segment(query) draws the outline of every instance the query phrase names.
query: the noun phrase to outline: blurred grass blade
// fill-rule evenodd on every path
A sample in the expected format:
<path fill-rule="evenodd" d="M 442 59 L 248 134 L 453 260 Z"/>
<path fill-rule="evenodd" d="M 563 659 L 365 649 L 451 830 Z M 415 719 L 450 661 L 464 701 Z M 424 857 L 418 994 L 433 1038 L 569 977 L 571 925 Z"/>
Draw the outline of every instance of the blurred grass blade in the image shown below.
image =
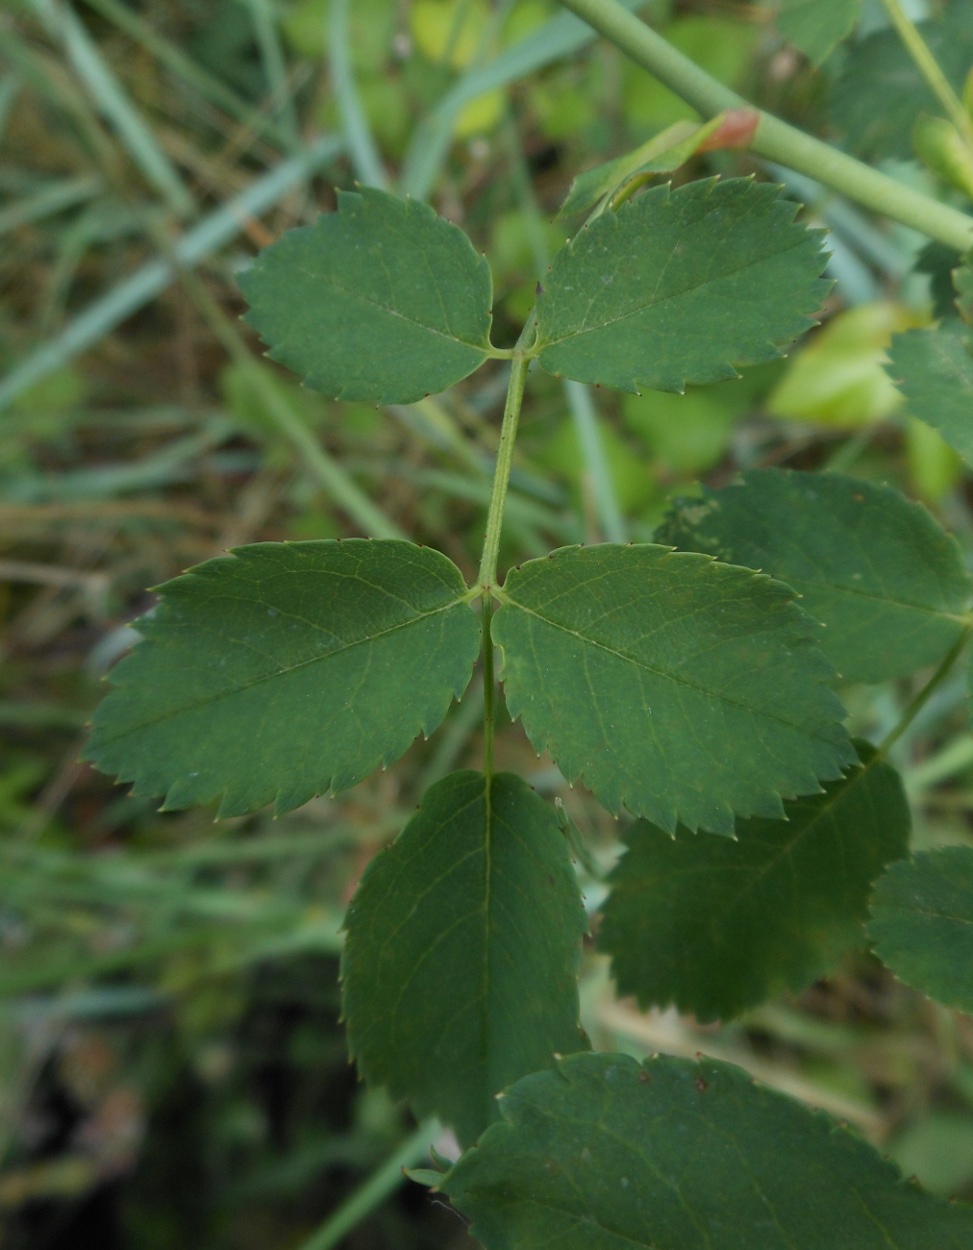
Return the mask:
<path fill-rule="evenodd" d="M 104 116 L 110 121 L 123 145 L 148 182 L 163 196 L 172 212 L 181 217 L 190 216 L 195 210 L 195 204 L 178 171 L 159 144 L 134 103 L 124 90 L 72 10 L 51 0 L 32 0 L 33 7 L 51 35 L 59 40 L 78 76 Z"/>
<path fill-rule="evenodd" d="M 20 83 L 15 73 L 7 73 L 0 82 L 0 140 L 2 138 L 12 111 L 14 101 L 20 88 Z"/>
<path fill-rule="evenodd" d="M 97 177 L 86 175 L 81 177 L 53 180 L 45 183 L 40 190 L 0 210 L 0 236 L 25 224 L 36 222 L 91 199 L 103 189 L 102 183 Z"/>
<path fill-rule="evenodd" d="M 464 106 L 486 93 L 508 85 L 592 42 L 597 36 L 590 27 L 572 14 L 560 13 L 488 62 L 465 73 L 441 99 L 427 119 L 417 127 L 404 159 L 400 180 L 401 194 L 425 200 L 440 173 L 451 143 L 455 122 Z M 626 9 L 636 11 L 645 6 L 645 0 L 620 0 Z"/>
<path fill-rule="evenodd" d="M 405 1178 L 405 1169 L 413 1167 L 428 1155 L 429 1147 L 443 1131 L 440 1125 L 434 1118 L 423 1122 L 402 1144 L 359 1188 L 355 1190 L 300 1248 L 300 1250 L 331 1250 L 392 1193 L 398 1188 Z"/>
<path fill-rule="evenodd" d="M 292 88 L 289 84 L 286 63 L 278 32 L 276 13 L 265 0 L 245 0 L 245 7 L 249 10 L 264 71 L 274 104 L 274 110 L 294 146 L 300 141 L 300 129 L 294 105 Z"/>
<path fill-rule="evenodd" d="M 300 151 L 300 135 L 287 135 L 276 121 L 265 116 L 224 82 L 203 68 L 158 32 L 147 22 L 117 0 L 84 0 L 87 5 L 127 34 L 150 53 L 176 77 L 180 78 L 202 96 L 238 122 L 292 152 Z"/>
<path fill-rule="evenodd" d="M 150 261 L 79 313 L 57 336 L 40 347 L 0 382 L 0 412 L 32 385 L 58 369 L 98 341 L 128 317 L 146 305 L 176 279 L 175 264 L 160 258 Z M 193 227 L 172 245 L 176 263 L 192 268 L 240 233 L 249 218 L 263 214 L 319 167 L 331 161 L 343 148 L 339 139 L 325 135 L 309 145 L 304 152 L 281 163 Z"/>
<path fill-rule="evenodd" d="M 563 384 L 580 447 L 584 467 L 583 474 L 590 484 L 595 511 L 602 531 L 598 538 L 611 542 L 626 542 L 628 536 L 607 458 L 595 408 L 588 387 L 576 381 L 566 380 Z"/>
<path fill-rule="evenodd" d="M 348 0 L 331 0 L 329 15 L 330 36 L 329 41 L 329 65 L 332 84 L 338 106 L 344 136 L 357 179 L 360 183 L 388 190 L 388 180 L 356 87 L 350 55 L 348 23 Z"/>

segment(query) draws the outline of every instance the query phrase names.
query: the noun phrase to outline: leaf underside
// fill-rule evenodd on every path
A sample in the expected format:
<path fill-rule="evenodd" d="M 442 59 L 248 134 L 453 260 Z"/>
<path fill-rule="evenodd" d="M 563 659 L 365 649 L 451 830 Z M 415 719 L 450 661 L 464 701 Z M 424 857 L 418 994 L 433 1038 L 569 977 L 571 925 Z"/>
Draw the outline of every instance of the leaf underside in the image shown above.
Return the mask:
<path fill-rule="evenodd" d="M 648 823 L 639 821 L 626 836 L 628 850 L 613 874 L 599 932 L 599 946 L 612 955 L 612 968 L 620 994 L 636 996 L 641 1006 L 673 1004 L 705 1021 L 728 1018 L 785 990 L 797 992 L 829 972 L 844 953 L 863 944 L 870 886 L 889 862 L 907 854 L 910 811 L 897 773 L 862 743 L 859 748 L 863 764 L 825 787 L 825 792 L 785 804 L 786 819 L 737 821 L 736 840 L 691 835 L 681 829 L 675 839 Z"/>
<path fill-rule="evenodd" d="M 502 1122 L 490 1128 L 477 1147 L 463 1156 L 440 1185 L 460 1212 L 472 1220 L 472 1231 L 488 1250 L 533 1250 L 546 1245 L 562 1250 L 887 1250 L 966 1250 L 973 1242 L 973 1208 L 941 1202 L 906 1182 L 868 1145 L 829 1119 L 777 1093 L 756 1086 L 749 1074 L 726 1063 L 660 1057 L 640 1063 L 624 1055 L 588 1054 L 564 1058 L 555 1070 L 526 1077 L 501 1099 Z"/>
<path fill-rule="evenodd" d="M 973 849 L 966 846 L 951 846 L 917 854 L 913 860 L 892 865 L 877 884 L 872 904 L 872 917 L 868 929 L 878 955 L 901 980 L 942 1003 L 967 1012 L 973 1012 Z"/>
<path fill-rule="evenodd" d="M 555 256 L 537 303 L 537 344 L 540 364 L 552 374 L 632 392 L 645 388 L 681 392 L 687 383 L 707 383 L 737 376 L 735 367 L 774 359 L 781 348 L 807 329 L 828 288 L 819 278 L 825 263 L 819 234 L 794 223 L 797 205 L 781 198 L 777 187 L 744 179 L 709 179 L 679 187 L 659 186 L 595 219 Z"/>
<path fill-rule="evenodd" d="M 488 265 L 465 234 L 419 201 L 403 200 L 376 189 L 364 188 L 354 193 L 338 192 L 338 212 L 322 215 L 314 225 L 291 230 L 261 254 L 239 281 L 252 310 L 245 317 L 270 347 L 269 356 L 304 376 L 309 386 L 337 399 L 406 404 L 449 387 L 479 367 L 489 352 L 492 282 Z"/>
<path fill-rule="evenodd" d="M 315 795 L 351 787 L 379 766 L 398 758 L 420 732 L 431 734 L 466 687 L 480 648 L 479 623 L 463 598 L 466 588 L 459 570 L 440 553 L 405 542 L 354 540 L 255 544 L 207 562 L 160 588 L 161 603 L 136 624 L 143 639 L 111 675 L 115 687 L 96 712 L 87 756 L 99 768 L 133 784 L 135 793 L 166 796 L 166 808 L 182 808 L 218 799 L 220 816 L 240 815 L 273 801 L 278 813 L 299 806 Z"/>
<path fill-rule="evenodd" d="M 854 155 L 874 159 L 887 158 L 914 159 L 912 128 L 920 114 L 942 115 L 942 107 L 895 30 L 888 27 L 850 45 L 844 68 L 831 93 L 830 110 L 833 123 Z M 956 94 L 962 94 L 964 80 L 973 60 L 973 0 L 950 0 L 941 19 L 917 22 L 918 32 Z"/>
<path fill-rule="evenodd" d="M 921 666 L 938 662 L 961 635 L 972 586 L 958 545 L 922 506 L 910 502 L 894 489 L 837 474 L 758 470 L 744 473 L 740 482 L 716 491 L 704 488 L 701 499 L 678 499 L 656 535 L 659 541 L 771 574 L 801 593 L 801 606 L 825 627 L 819 645 L 846 680 L 876 682 L 909 675 Z"/>
<path fill-rule="evenodd" d="M 913 330 L 894 336 L 888 353 L 890 360 L 888 372 L 905 397 L 907 409 L 914 416 L 932 426 L 959 454 L 968 466 L 973 466 L 973 331 L 960 320 L 954 318 L 942 322 L 938 328 Z"/>
<path fill-rule="evenodd" d="M 494 775 L 491 786 L 481 773 L 460 771 L 429 789 L 417 814 L 395 842 L 372 861 L 349 909 L 342 970 L 350 1049 L 365 1077 L 412 1101 L 419 1115 L 435 1114 L 454 1126 L 461 1141 L 469 1144 L 496 1115 L 496 1093 L 524 1074 L 552 1065 L 554 1053 L 579 1050 L 587 1044 L 578 1025 L 577 972 L 586 919 L 567 848 L 553 812 L 521 779 L 509 774 Z"/>
<path fill-rule="evenodd" d="M 781 816 L 781 797 L 818 791 L 818 780 L 833 778 L 857 758 L 840 724 L 842 706 L 825 684 L 834 672 L 815 644 L 821 629 L 793 604 L 793 592 L 767 577 L 660 546 L 607 544 L 588 548 L 569 547 L 523 565 L 508 574 L 492 635 L 503 650 L 506 700 L 512 716 L 520 718 L 536 750 L 548 749 L 569 781 L 580 779 L 612 813 L 625 809 L 672 832 L 678 824 L 732 835 L 735 815 Z"/>
<path fill-rule="evenodd" d="M 719 128 L 725 117 L 724 113 L 704 123 L 697 123 L 686 120 L 678 121 L 634 150 L 582 172 L 573 180 L 568 194 L 559 212 L 560 217 L 593 210 L 601 201 L 616 194 L 620 189 L 638 176 L 673 171 L 686 162 L 706 139 Z"/>
<path fill-rule="evenodd" d="M 820 65 L 839 42 L 848 36 L 854 28 L 860 15 L 863 0 L 784 0 L 776 23 L 780 33 L 804 52 L 813 64 Z"/>

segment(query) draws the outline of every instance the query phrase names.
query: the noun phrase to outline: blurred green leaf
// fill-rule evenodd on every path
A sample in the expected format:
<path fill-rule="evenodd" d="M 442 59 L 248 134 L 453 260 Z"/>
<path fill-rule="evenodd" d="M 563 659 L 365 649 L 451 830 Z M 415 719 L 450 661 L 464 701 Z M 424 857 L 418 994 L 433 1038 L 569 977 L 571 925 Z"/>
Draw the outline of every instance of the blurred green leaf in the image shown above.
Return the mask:
<path fill-rule="evenodd" d="M 599 932 L 599 946 L 612 956 L 612 971 L 620 994 L 634 994 L 642 1007 L 672 1004 L 704 1021 L 729 1018 L 785 990 L 797 992 L 831 971 L 841 956 L 863 943 L 870 887 L 887 863 L 908 853 L 910 812 L 898 774 L 863 744 L 858 747 L 862 763 L 818 794 L 785 803 L 783 819 L 737 821 L 734 840 L 692 835 L 681 828 L 674 839 L 648 822 L 638 822 L 625 837 L 628 850 L 613 874 Z"/>
<path fill-rule="evenodd" d="M 857 23 L 863 0 L 783 0 L 777 23 L 779 31 L 806 54 L 813 64 L 820 65 L 836 46 L 851 33 Z"/>
<path fill-rule="evenodd" d="M 895 30 L 887 27 L 849 46 L 842 73 L 833 89 L 830 102 L 832 122 L 854 154 L 869 159 L 913 157 L 912 128 L 920 113 L 940 114 L 942 107 Z M 973 0 L 949 0 L 941 18 L 917 22 L 918 31 L 949 83 L 959 95 L 973 59 Z"/>
<path fill-rule="evenodd" d="M 457 772 L 428 790 L 418 811 L 401 835 L 370 864 L 349 909 L 342 970 L 350 1049 L 366 1079 L 387 1085 L 394 1098 L 408 1097 L 421 1115 L 434 1114 L 454 1126 L 462 1143 L 472 1142 L 497 1116 L 495 1094 L 519 1077 L 551 1065 L 555 1052 L 571 1052 L 587 1045 L 578 1025 L 577 971 L 587 923 L 565 841 L 554 812 L 517 776 Z"/>
<path fill-rule="evenodd" d="M 905 396 L 906 407 L 911 414 L 933 427 L 960 455 L 967 464 L 973 466 L 973 332 L 957 318 L 942 322 L 937 329 L 912 330 L 894 337 L 889 353 L 888 373 Z"/>
<path fill-rule="evenodd" d="M 938 662 L 962 634 L 973 586 L 958 544 L 922 506 L 908 501 L 896 489 L 833 473 L 802 473 L 780 470 L 751 470 L 733 485 L 714 491 L 704 487 L 701 499 L 677 500 L 656 536 L 658 541 L 771 574 L 801 593 L 801 606 L 826 627 L 818 643 L 846 680 L 876 682 L 907 676 L 920 667 Z"/>
<path fill-rule="evenodd" d="M 953 846 L 917 854 L 914 859 L 892 865 L 878 882 L 874 894 L 868 931 L 878 955 L 893 971 L 899 979 L 948 1006 L 969 1012 L 973 1011 L 973 847 Z"/>
<path fill-rule="evenodd" d="M 839 426 L 853 427 L 886 418 L 900 406 L 901 400 L 883 368 L 883 361 L 893 333 L 911 328 L 918 319 L 902 306 L 889 302 L 862 305 L 838 313 L 790 359 L 780 380 L 767 399 L 767 411 L 772 416 L 819 422 Z"/>
<path fill-rule="evenodd" d="M 968 1111 L 931 1109 L 885 1147 L 896 1166 L 907 1176 L 914 1176 L 920 1184 L 932 1192 L 948 1197 L 968 1188 L 973 1181 L 973 1120 Z"/>

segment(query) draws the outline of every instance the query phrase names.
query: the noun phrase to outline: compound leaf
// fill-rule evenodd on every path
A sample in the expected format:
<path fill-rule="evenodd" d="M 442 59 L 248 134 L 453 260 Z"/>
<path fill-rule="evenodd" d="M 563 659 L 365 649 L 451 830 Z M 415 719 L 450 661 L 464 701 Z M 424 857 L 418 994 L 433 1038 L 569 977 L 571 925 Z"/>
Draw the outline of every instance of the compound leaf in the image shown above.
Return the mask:
<path fill-rule="evenodd" d="M 244 814 L 274 800 L 278 813 L 299 806 L 317 794 L 345 789 L 403 753 L 419 732 L 431 733 L 466 687 L 480 647 L 479 623 L 464 599 L 466 588 L 459 570 L 442 554 L 401 541 L 352 540 L 254 544 L 200 565 L 160 588 L 161 602 L 136 624 L 144 638 L 113 672 L 114 689 L 97 710 L 87 756 L 101 769 L 133 783 L 136 793 L 166 796 L 166 808 L 182 808 L 219 799 L 221 816 Z"/>
<path fill-rule="evenodd" d="M 944 440 L 954 448 L 968 465 L 973 466 L 973 332 L 960 320 L 954 318 L 942 322 L 937 329 L 914 330 L 894 336 L 889 352 L 890 362 L 888 368 L 891 377 L 904 394 L 909 412 L 938 431 Z"/>
<path fill-rule="evenodd" d="M 578 1050 L 587 1044 L 578 1026 L 577 971 L 586 919 L 567 847 L 553 811 L 516 776 L 460 772 L 447 777 L 428 791 L 417 814 L 396 841 L 370 863 L 349 910 L 343 964 L 344 1000 L 351 1050 L 367 1079 L 387 1085 L 394 1096 L 410 1098 L 421 1115 L 433 1113 L 454 1126 L 461 1141 L 470 1143 L 496 1115 L 496 1094 L 508 1084 L 553 1062 L 553 1053 Z"/>
<path fill-rule="evenodd" d="M 839 722 L 843 708 L 826 684 L 834 671 L 815 645 L 821 630 L 794 603 L 793 591 L 770 578 L 692 553 L 675 553 L 660 545 L 604 545 L 589 548 L 567 547 L 511 571 L 501 594 L 503 604 L 494 617 L 493 638 L 503 648 L 506 698 L 511 715 L 520 718 L 534 747 L 549 750 L 568 780 L 580 779 L 612 813 L 624 808 L 672 832 L 677 823 L 732 835 L 735 815 L 781 816 L 781 796 L 817 791 L 819 778 L 833 778 L 857 758 Z"/>
<path fill-rule="evenodd" d="M 314 225 L 291 230 L 259 255 L 251 269 L 238 278 L 252 309 L 246 317 L 270 347 L 269 356 L 304 376 L 309 386 L 334 398 L 385 403 L 409 403 L 449 387 L 477 368 L 490 352 L 492 283 L 489 267 L 464 233 L 421 202 L 401 199 L 376 189 L 364 188 L 354 193 L 338 192 L 338 212 L 322 215 Z"/>
<path fill-rule="evenodd" d="M 780 33 L 793 43 L 816 65 L 820 65 L 839 42 L 849 35 L 857 23 L 863 0 L 784 0 L 777 22 Z"/>
<path fill-rule="evenodd" d="M 942 107 L 895 30 L 887 27 L 849 46 L 842 74 L 831 93 L 831 115 L 836 129 L 846 137 L 847 144 L 856 155 L 868 158 L 913 158 L 912 128 L 920 114 L 940 115 Z M 917 29 L 949 83 L 959 95 L 973 59 L 973 0 L 950 0 L 941 19 L 917 22 Z"/>
<path fill-rule="evenodd" d="M 726 1063 L 660 1057 L 640 1063 L 625 1055 L 589 1054 L 564 1058 L 554 1070 L 525 1077 L 501 1099 L 502 1122 L 491 1127 L 446 1175 L 440 1187 L 473 1223 L 472 1231 L 488 1250 L 531 1250 L 555 1245 L 560 1250 L 791 1250 L 961 1250 L 973 1244 L 973 1209 L 935 1199 L 907 1182 L 867 1144 L 829 1119 L 778 1093 L 756 1086 L 747 1072 Z"/>
<path fill-rule="evenodd" d="M 966 846 L 951 846 L 917 854 L 913 860 L 893 864 L 876 885 L 868 929 L 877 953 L 899 979 L 946 1005 L 973 1013 L 973 849 Z"/>
<path fill-rule="evenodd" d="M 780 198 L 779 188 L 745 179 L 709 179 L 680 187 L 658 186 L 587 225 L 555 257 L 537 301 L 537 342 L 540 364 L 551 373 L 631 392 L 644 388 L 682 392 L 687 382 L 706 383 L 737 376 L 734 366 L 759 363 L 779 356 L 779 348 L 807 329 L 828 288 L 819 278 L 824 265 L 819 235 L 794 222 L 797 204 Z"/>
<path fill-rule="evenodd" d="M 635 995 L 642 1006 L 674 1004 L 705 1021 L 728 1018 L 783 991 L 797 992 L 831 970 L 842 955 L 862 944 L 871 885 L 890 861 L 908 854 L 909 809 L 898 774 L 863 743 L 858 747 L 862 762 L 819 794 L 787 802 L 784 819 L 737 821 L 736 840 L 688 835 L 683 829 L 675 839 L 647 822 L 638 822 L 626 835 L 627 851 L 612 876 L 598 943 L 610 955 L 619 992 Z"/>
<path fill-rule="evenodd" d="M 659 541 L 769 573 L 801 593 L 801 606 L 826 627 L 819 644 L 845 679 L 871 683 L 906 676 L 925 664 L 937 663 L 962 634 L 972 585 L 958 545 L 925 510 L 891 488 L 836 474 L 759 470 L 744 473 L 740 482 L 716 491 L 703 488 L 703 499 L 677 500 L 656 536 Z"/>

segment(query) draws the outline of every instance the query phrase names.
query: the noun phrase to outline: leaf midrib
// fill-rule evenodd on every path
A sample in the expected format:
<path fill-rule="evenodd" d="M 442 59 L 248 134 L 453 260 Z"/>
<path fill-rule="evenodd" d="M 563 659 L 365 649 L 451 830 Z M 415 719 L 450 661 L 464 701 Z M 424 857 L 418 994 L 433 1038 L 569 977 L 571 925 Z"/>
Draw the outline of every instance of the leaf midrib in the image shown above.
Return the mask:
<path fill-rule="evenodd" d="M 846 594 L 853 597 L 858 597 L 899 609 L 926 613 L 946 621 L 950 621 L 962 626 L 969 623 L 968 613 L 957 613 L 923 604 L 915 603 L 836 582 L 832 583 L 815 581 L 801 576 L 800 581 L 802 588 L 807 587 L 815 590 Z M 772 574 L 777 579 L 787 585 L 792 584 L 786 571 Z"/>
<path fill-rule="evenodd" d="M 724 693 L 712 690 L 700 684 L 667 672 L 597 639 L 589 638 L 578 630 L 544 616 L 541 612 L 527 607 L 508 594 L 506 598 L 509 605 L 577 639 L 581 642 L 604 651 L 650 673 L 654 676 L 744 711 L 750 715 L 764 717 L 829 745 L 833 745 L 831 739 L 811 731 L 804 725 L 790 720 L 776 712 L 750 706 L 739 700 L 731 698 Z"/>
<path fill-rule="evenodd" d="M 876 754 L 866 762 L 857 764 L 843 779 L 843 784 L 836 785 L 832 793 L 805 825 L 796 829 L 792 838 L 778 848 L 777 852 L 755 872 L 750 875 L 742 888 L 726 904 L 711 914 L 708 930 L 711 934 L 717 920 L 724 921 L 738 909 L 746 897 L 754 891 L 759 883 L 776 868 L 781 861 L 795 853 L 802 842 L 834 808 L 837 803 L 847 797 L 854 787 L 865 781 L 872 769 L 884 760 L 884 756 Z M 704 939 L 701 935 L 683 945 L 680 958 L 697 949 Z"/>
<path fill-rule="evenodd" d="M 539 330 L 536 348 L 540 355 L 549 347 L 558 346 L 585 334 L 595 333 L 659 307 L 672 300 L 697 294 L 707 287 L 736 276 L 806 245 L 806 239 L 801 238 L 789 247 L 760 258 L 758 262 L 750 262 L 721 272 L 718 278 L 698 280 L 691 284 L 658 298 L 651 298 L 637 307 L 617 316 L 603 320 L 592 326 L 586 324 L 568 333 L 545 340 Z M 808 314 L 795 313 L 794 316 L 803 316 L 806 320 Z"/>
<path fill-rule="evenodd" d="M 363 303 L 404 321 L 422 330 L 440 337 L 450 343 L 457 344 L 489 355 L 489 328 L 485 341 L 474 343 L 460 337 L 447 328 L 446 332 L 409 316 L 403 311 L 385 304 L 373 297 L 360 291 L 349 291 L 328 276 L 323 279 L 334 292 L 345 298 Z M 306 268 L 301 267 L 299 271 L 312 280 L 322 281 L 322 275 L 317 274 Z"/>
<path fill-rule="evenodd" d="M 177 708 L 171 708 L 134 726 L 129 726 L 115 734 L 103 733 L 100 740 L 106 744 L 121 740 L 134 733 L 142 732 L 166 721 L 217 703 L 225 699 L 247 692 L 268 682 L 287 677 L 303 668 L 320 663 L 364 645 L 369 645 L 463 604 L 465 596 L 461 595 L 449 603 L 422 613 L 364 638 L 358 639 L 335 648 L 233 687 L 213 694 L 204 699 L 187 703 Z M 154 640 L 150 637 L 142 645 L 153 644 Z M 121 685 L 115 688 L 121 692 L 125 687 Z M 166 644 L 156 642 L 160 647 Z"/>

